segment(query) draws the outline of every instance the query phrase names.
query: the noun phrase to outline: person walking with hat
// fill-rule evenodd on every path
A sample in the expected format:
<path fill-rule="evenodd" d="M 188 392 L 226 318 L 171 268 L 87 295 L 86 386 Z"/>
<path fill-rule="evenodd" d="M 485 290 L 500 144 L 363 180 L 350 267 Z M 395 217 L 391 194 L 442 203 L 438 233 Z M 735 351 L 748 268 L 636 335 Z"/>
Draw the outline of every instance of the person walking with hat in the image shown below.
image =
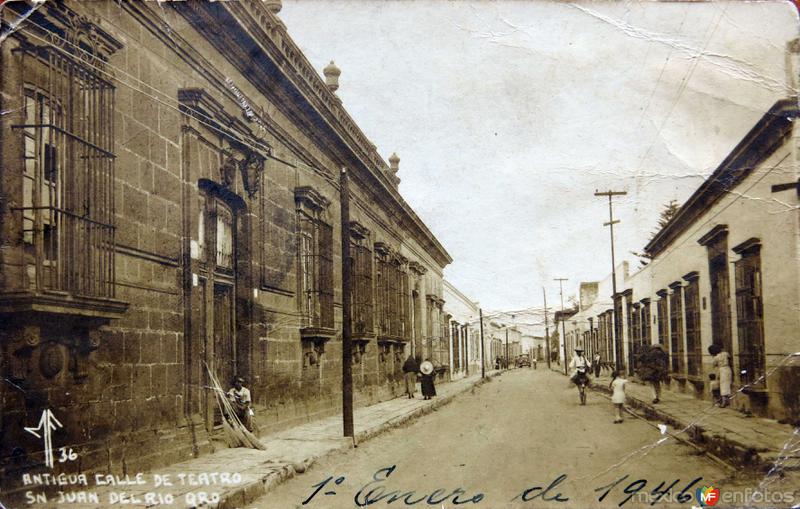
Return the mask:
<path fill-rule="evenodd" d="M 414 399 L 417 376 L 420 369 L 420 357 L 418 356 L 414 357 L 409 355 L 403 365 L 402 370 L 404 374 L 405 384 L 405 388 L 408 399 Z"/>
<path fill-rule="evenodd" d="M 653 395 L 652 403 L 656 404 L 660 402 L 661 390 L 661 383 L 667 378 L 668 358 L 661 344 L 656 343 L 650 346 L 648 350 L 641 356 L 641 361 L 637 372 L 642 380 L 651 384 Z"/>
<path fill-rule="evenodd" d="M 420 364 L 421 380 L 421 389 L 424 401 L 436 396 L 435 383 L 434 385 L 435 373 L 434 367 L 430 360 L 426 360 Z"/>

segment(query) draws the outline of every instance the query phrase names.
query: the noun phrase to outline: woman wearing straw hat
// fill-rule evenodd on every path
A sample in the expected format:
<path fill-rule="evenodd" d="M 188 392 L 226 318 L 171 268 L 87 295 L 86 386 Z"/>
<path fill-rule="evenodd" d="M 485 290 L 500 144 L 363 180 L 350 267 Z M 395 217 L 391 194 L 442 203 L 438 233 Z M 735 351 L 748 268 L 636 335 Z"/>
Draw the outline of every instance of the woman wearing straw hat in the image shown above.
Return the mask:
<path fill-rule="evenodd" d="M 428 400 L 432 397 L 436 396 L 435 386 L 434 384 L 435 372 L 433 364 L 427 359 L 420 364 L 421 380 L 421 390 L 423 395 L 423 399 Z"/>

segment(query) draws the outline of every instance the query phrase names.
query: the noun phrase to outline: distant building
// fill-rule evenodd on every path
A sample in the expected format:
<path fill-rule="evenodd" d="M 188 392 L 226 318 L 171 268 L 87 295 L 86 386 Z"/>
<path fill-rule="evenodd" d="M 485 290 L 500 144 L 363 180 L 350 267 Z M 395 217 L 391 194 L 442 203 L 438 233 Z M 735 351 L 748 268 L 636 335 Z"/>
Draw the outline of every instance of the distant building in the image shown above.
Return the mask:
<path fill-rule="evenodd" d="M 559 340 L 558 352 L 551 352 L 552 359 L 557 362 L 563 364 L 571 359 L 576 342 L 575 340 L 576 334 L 573 330 L 575 324 L 570 325 L 571 318 L 579 312 L 578 307 L 568 309 L 555 311 L 554 316 L 554 327 L 557 332 Z M 568 330 L 574 333 L 566 332 Z"/>
<path fill-rule="evenodd" d="M 521 335 L 521 341 L 522 353 L 530 355 L 531 360 L 535 359 L 539 361 L 546 361 L 546 345 L 544 336 L 536 335 L 526 332 Z"/>
<path fill-rule="evenodd" d="M 449 321 L 450 364 L 451 376 L 454 379 L 479 372 L 481 360 L 479 311 L 478 303 L 471 300 L 467 297 L 448 281 L 444 279 L 444 311 Z"/>

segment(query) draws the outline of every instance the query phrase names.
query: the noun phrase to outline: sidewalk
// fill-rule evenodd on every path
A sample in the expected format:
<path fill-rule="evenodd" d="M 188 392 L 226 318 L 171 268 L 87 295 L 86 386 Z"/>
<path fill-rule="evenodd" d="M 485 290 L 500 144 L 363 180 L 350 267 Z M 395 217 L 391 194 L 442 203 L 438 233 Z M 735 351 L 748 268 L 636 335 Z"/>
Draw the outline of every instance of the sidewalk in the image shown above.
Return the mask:
<path fill-rule="evenodd" d="M 646 417 L 672 426 L 676 431 L 683 433 L 684 437 L 707 452 L 736 466 L 766 472 L 774 468 L 778 471 L 800 470 L 800 430 L 788 425 L 781 424 L 774 420 L 746 415 L 732 408 L 715 407 L 710 401 L 698 399 L 693 396 L 663 389 L 659 404 L 652 404 L 653 396 L 651 386 L 633 381 L 626 386 L 627 406 L 637 410 Z M 598 378 L 592 377 L 591 389 L 611 395 L 610 377 L 604 373 Z"/>
<path fill-rule="evenodd" d="M 203 507 L 225 509 L 240 508 L 268 492 L 272 487 L 297 474 L 302 473 L 319 458 L 337 451 L 353 448 L 353 440 L 342 438 L 342 417 L 339 415 L 259 437 L 266 447 L 264 451 L 245 448 L 226 449 L 143 474 L 146 483 L 139 486 L 95 486 L 94 477 L 89 475 L 89 486 L 82 489 L 95 493 L 100 502 L 68 503 L 70 509 L 101 509 L 117 504 L 136 509 L 159 506 L 180 508 Z M 418 393 L 416 399 L 398 398 L 354 410 L 354 419 L 357 444 L 399 425 L 426 414 L 450 402 L 458 395 L 468 391 L 482 382 L 479 374 L 436 386 L 438 396 L 425 402 Z M 38 503 L 24 506 L 30 508 L 64 507 L 64 503 L 56 504 L 57 499 L 50 498 L 48 503 Z M 230 480 L 219 474 L 214 481 L 202 475 L 235 473 L 241 474 L 241 479 Z M 153 480 L 157 477 L 170 479 L 172 485 L 155 487 Z M 125 500 L 116 500 L 114 493 L 125 492 Z M 499 371 L 487 372 L 487 379 L 499 375 Z M 81 490 L 81 486 L 73 486 L 63 491 Z M 201 484 L 190 485 L 191 480 Z"/>

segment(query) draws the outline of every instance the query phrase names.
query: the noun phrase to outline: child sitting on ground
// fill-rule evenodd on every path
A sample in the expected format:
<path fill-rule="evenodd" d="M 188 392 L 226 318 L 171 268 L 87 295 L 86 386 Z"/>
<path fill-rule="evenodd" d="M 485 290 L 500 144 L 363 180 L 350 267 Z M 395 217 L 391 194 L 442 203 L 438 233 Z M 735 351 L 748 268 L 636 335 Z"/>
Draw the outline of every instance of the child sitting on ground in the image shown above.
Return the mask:
<path fill-rule="evenodd" d="M 612 398 L 612 403 L 614 404 L 616 413 L 614 423 L 619 423 L 623 422 L 622 414 L 621 414 L 623 406 L 626 400 L 625 387 L 627 380 L 621 377 L 620 373 L 616 370 L 611 373 L 612 379 L 609 385 L 613 391 Z"/>

